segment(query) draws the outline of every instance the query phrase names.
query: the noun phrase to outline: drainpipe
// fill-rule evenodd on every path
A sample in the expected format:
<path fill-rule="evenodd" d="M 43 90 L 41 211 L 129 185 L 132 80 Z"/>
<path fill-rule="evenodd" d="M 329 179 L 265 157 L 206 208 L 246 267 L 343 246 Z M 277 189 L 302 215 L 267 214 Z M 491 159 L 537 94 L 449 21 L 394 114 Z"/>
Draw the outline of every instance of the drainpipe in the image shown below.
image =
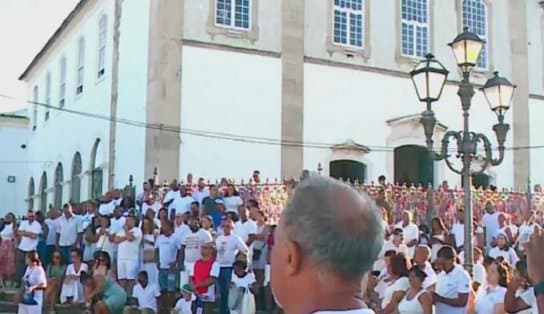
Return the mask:
<path fill-rule="evenodd" d="M 116 127 L 118 96 L 118 75 L 119 53 L 120 24 L 121 20 L 121 16 L 122 0 L 115 0 L 113 35 L 112 64 L 111 98 L 110 113 L 111 121 L 110 119 L 109 149 L 108 172 L 108 190 L 112 190 L 115 186 L 116 140 Z"/>

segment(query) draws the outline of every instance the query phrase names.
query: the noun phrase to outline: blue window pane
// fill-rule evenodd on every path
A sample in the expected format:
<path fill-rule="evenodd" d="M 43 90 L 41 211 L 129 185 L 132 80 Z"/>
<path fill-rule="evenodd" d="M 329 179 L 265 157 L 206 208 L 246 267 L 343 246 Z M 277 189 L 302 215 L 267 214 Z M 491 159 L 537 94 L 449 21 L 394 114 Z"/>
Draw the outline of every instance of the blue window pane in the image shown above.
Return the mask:
<path fill-rule="evenodd" d="M 401 39 L 402 43 L 401 48 L 402 54 L 413 57 L 421 57 L 428 51 L 429 33 L 428 16 L 429 18 L 428 5 L 428 0 L 402 0 L 401 5 L 401 15 L 402 19 L 401 30 Z"/>
<path fill-rule="evenodd" d="M 231 15 L 232 11 L 231 4 L 231 0 L 216 0 L 216 23 L 222 25 L 230 26 L 231 24 Z"/>
<path fill-rule="evenodd" d="M 475 33 L 481 38 L 485 40 L 487 39 L 487 8 L 485 3 L 481 0 L 463 0 L 463 6 L 462 4 L 463 12 L 463 26 L 468 27 L 470 31 Z M 486 43 L 482 50 L 480 57 L 478 61 L 477 66 L 481 68 L 487 68 L 488 60 L 488 47 Z"/>
<path fill-rule="evenodd" d="M 364 4 L 363 0 L 335 0 L 334 3 L 333 39 L 334 43 L 344 44 L 359 47 L 363 47 L 364 38 L 363 17 L 363 10 Z"/>
<path fill-rule="evenodd" d="M 250 1 L 248 0 L 236 0 L 235 3 L 235 27 L 244 28 L 249 28 L 250 10 Z"/>

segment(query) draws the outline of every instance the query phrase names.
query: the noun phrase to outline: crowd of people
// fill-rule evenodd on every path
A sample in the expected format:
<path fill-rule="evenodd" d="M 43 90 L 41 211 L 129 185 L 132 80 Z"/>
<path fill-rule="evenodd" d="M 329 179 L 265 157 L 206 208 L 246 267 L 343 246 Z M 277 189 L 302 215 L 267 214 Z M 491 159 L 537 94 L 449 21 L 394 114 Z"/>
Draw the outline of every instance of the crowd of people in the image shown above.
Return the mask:
<path fill-rule="evenodd" d="M 257 199 L 243 198 L 232 183 L 223 187 L 207 183 L 202 178 L 193 186 L 172 182 L 167 193 L 158 193 L 146 183 L 131 208 L 127 208 L 122 196 L 114 191 L 106 193 L 100 202 L 88 202 L 82 209 L 67 203 L 61 209 L 51 208 L 46 214 L 29 210 L 24 220 L 18 222 L 13 214 L 7 214 L 0 230 L 0 287 L 16 287 L 20 290 L 19 313 L 52 313 L 60 306 L 93 313 L 187 313 L 252 314 L 259 310 L 265 313 L 312 313 L 323 310 L 335 311 L 357 309 L 340 313 L 461 314 L 538 313 L 537 297 L 544 289 L 530 275 L 530 262 L 526 248 L 533 233 L 540 230 L 541 213 L 524 207 L 516 217 L 496 209 L 492 202 L 485 203 L 485 214 L 469 223 L 474 224 L 472 263 L 464 260 L 464 212 L 458 207 L 452 220 L 445 221 L 439 217 L 433 218 L 429 226 L 414 217 L 414 211 L 402 211 L 398 220 L 391 213 L 380 189 L 373 200 L 342 182 L 319 176 L 303 176 L 277 223 Z M 468 273 L 462 264 L 472 264 L 472 272 Z M 385 178 L 380 178 L 380 184 L 386 187 Z"/>

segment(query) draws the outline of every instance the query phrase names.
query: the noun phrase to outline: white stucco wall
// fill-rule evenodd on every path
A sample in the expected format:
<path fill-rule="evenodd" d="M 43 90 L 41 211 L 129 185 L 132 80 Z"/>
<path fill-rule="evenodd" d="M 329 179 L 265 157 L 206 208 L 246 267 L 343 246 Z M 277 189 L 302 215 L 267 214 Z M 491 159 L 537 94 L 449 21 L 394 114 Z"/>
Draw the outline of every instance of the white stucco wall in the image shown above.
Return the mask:
<path fill-rule="evenodd" d="M 384 174 L 393 181 L 394 176 L 393 148 L 407 144 L 424 145 L 425 141 L 423 130 L 418 133 L 420 138 L 408 137 L 391 138 L 391 129 L 387 126 L 386 121 L 394 118 L 421 113 L 425 108 L 418 101 L 410 79 L 351 69 L 305 64 L 304 97 L 304 142 L 315 142 L 333 144 L 340 144 L 351 138 L 358 143 L 369 147 L 372 151 L 361 161 L 368 165 L 368 181 L 376 181 L 379 175 Z M 438 120 L 450 129 L 459 130 L 463 127 L 460 105 L 455 86 L 447 85 L 440 101 L 434 106 Z M 471 130 L 484 133 L 495 143 L 495 136 L 491 129 L 497 118 L 488 108 L 482 95 L 477 93 L 474 99 L 471 111 Z M 314 171 L 321 162 L 326 174 L 328 172 L 328 162 L 331 158 L 331 149 L 304 148 L 304 167 Z M 511 153 L 508 151 L 502 165 L 491 170 L 496 173 L 496 183 L 500 186 L 512 186 L 512 164 Z M 460 184 L 460 177 L 445 168 L 445 163 L 440 161 L 437 165 L 437 176 L 434 181 L 448 180 L 452 186 Z M 508 135 L 507 145 L 512 145 L 511 134 Z M 435 145 L 439 146 L 439 140 L 435 138 Z M 507 116 L 509 122 L 512 116 Z"/>
<path fill-rule="evenodd" d="M 544 94 L 544 11 L 539 4 L 539 1 L 526 1 L 527 9 L 527 29 L 529 72 L 529 84 L 530 92 L 533 93 Z"/>
<path fill-rule="evenodd" d="M 281 139 L 281 59 L 210 49 L 204 49 L 184 46 L 183 53 L 181 124 L 184 130 L 201 130 L 272 139 Z M 196 178 L 200 176 L 213 180 L 223 177 L 233 178 L 237 180 L 249 178 L 253 169 L 259 169 L 263 178 L 274 178 L 280 176 L 280 147 L 276 145 L 247 143 L 247 142 L 208 138 L 196 135 L 182 134 L 180 166 L 183 179 L 189 171 Z M 161 178 L 166 179 L 162 173 Z"/>
<path fill-rule="evenodd" d="M 117 115 L 119 119 L 127 119 L 133 121 L 146 122 L 146 104 L 149 24 L 149 0 L 141 1 L 124 1 L 121 16 L 118 97 Z M 137 188 L 144 179 L 145 145 L 145 128 L 117 123 L 116 148 L 115 154 L 116 160 L 114 183 L 115 187 L 124 187 L 129 182 L 129 176 L 133 175 Z"/>
<path fill-rule="evenodd" d="M 67 61 L 66 94 L 65 109 L 108 117 L 110 113 L 111 85 L 111 65 L 112 33 L 114 1 L 101 1 L 78 17 L 76 21 L 62 37 L 58 39 L 56 44 L 28 76 L 28 99 L 32 100 L 33 86 L 39 86 L 39 102 L 45 102 L 45 88 L 46 72 L 51 71 L 51 105 L 58 106 L 59 96 L 60 58 L 65 55 Z M 29 125 L 29 141 L 27 151 L 29 158 L 39 159 L 34 163 L 29 163 L 27 181 L 33 176 L 36 186 L 36 192 L 38 194 L 41 174 L 45 171 L 47 175 L 48 191 L 48 204 L 53 202 L 53 192 L 54 172 L 58 162 L 62 164 L 64 172 L 63 202 L 70 200 L 70 186 L 68 182 L 71 176 L 72 161 L 76 152 L 80 152 L 84 174 L 81 181 L 81 200 L 88 199 L 90 187 L 90 173 L 85 173 L 91 166 L 91 150 L 97 138 L 100 142 L 96 165 L 104 168 L 103 187 L 107 188 L 107 170 L 109 131 L 109 121 L 63 111 L 51 109 L 49 121 L 44 119 L 45 108 L 38 106 L 37 131 L 32 131 L 32 121 Z M 102 14 L 107 14 L 108 28 L 105 75 L 97 80 L 97 65 L 98 23 Z M 77 42 L 82 35 L 85 39 L 84 92 L 80 95 L 76 95 L 76 80 Z M 36 197 L 35 208 L 39 207 L 39 201 Z M 32 118 L 32 104 L 28 106 Z"/>
<path fill-rule="evenodd" d="M 24 214 L 27 208 L 24 200 L 26 196 L 28 184 L 26 177 L 26 169 L 25 165 L 26 159 L 26 151 L 20 146 L 27 143 L 27 135 L 26 120 L 22 119 L 6 118 L 0 117 L 0 147 L 2 147 L 2 155 L 0 158 L 0 216 L 4 216 L 7 212 L 12 212 L 17 216 Z M 8 176 L 15 176 L 15 183 L 8 183 Z"/>
<path fill-rule="evenodd" d="M 544 159 L 544 140 L 542 135 L 544 134 L 544 126 L 542 123 L 544 115 L 544 100 L 530 99 L 529 102 L 530 124 L 531 126 L 530 133 L 531 159 L 530 171 L 531 173 L 531 184 L 544 184 L 544 163 L 542 162 Z"/>

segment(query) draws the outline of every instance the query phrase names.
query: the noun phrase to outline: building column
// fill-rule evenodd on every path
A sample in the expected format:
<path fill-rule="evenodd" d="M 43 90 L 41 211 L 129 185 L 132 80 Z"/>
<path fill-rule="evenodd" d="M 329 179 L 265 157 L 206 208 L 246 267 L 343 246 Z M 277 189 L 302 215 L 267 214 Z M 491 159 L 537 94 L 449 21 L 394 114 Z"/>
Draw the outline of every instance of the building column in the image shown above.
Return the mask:
<path fill-rule="evenodd" d="M 115 0 L 114 22 L 113 33 L 112 69 L 111 93 L 110 110 L 110 115 L 109 146 L 108 174 L 107 187 L 108 191 L 114 189 L 115 187 L 116 141 L 117 123 L 118 91 L 119 65 L 119 47 L 121 15 L 122 5 L 122 0 Z"/>
<path fill-rule="evenodd" d="M 147 84 L 146 123 L 157 126 L 146 130 L 145 177 L 150 178 L 153 174 L 154 168 L 158 168 L 162 178 L 168 180 L 180 177 L 180 134 L 175 131 L 166 131 L 161 127 L 180 129 L 181 95 L 182 45 L 183 31 L 184 0 L 162 0 L 160 1 L 150 1 L 149 35 L 148 44 L 148 71 Z"/>
<path fill-rule="evenodd" d="M 526 147 L 530 146 L 529 105 L 528 59 L 528 48 L 526 18 L 526 5 L 525 0 L 509 0 L 509 24 L 511 44 L 510 43 L 511 50 L 512 82 L 517 85 L 517 89 L 514 95 L 513 106 L 513 147 Z M 523 189 L 527 186 L 530 173 L 530 151 L 526 149 L 524 150 L 513 150 L 513 157 L 514 181 L 514 188 Z"/>
<path fill-rule="evenodd" d="M 283 144 L 281 148 L 281 174 L 283 178 L 298 178 L 303 167 L 303 148 L 301 145 L 303 141 L 303 131 L 304 81 L 304 43 L 305 21 L 305 0 L 282 0 L 282 79 L 281 136 Z"/>

